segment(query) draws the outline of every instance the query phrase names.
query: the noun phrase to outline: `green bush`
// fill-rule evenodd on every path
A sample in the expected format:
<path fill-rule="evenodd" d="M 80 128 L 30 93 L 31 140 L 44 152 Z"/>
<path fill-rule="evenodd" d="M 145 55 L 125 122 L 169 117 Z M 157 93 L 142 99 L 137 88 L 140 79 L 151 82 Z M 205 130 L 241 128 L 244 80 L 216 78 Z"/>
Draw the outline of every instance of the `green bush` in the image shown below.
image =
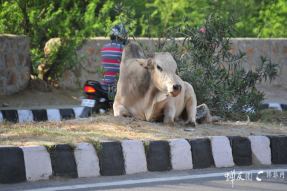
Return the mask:
<path fill-rule="evenodd" d="M 264 93 L 257 90 L 255 85 L 268 79 L 273 80 L 277 75 L 277 65 L 261 56 L 255 71 L 249 70 L 241 67 L 241 63 L 246 61 L 246 53 L 239 51 L 233 55 L 230 52 L 231 48 L 230 37 L 234 37 L 235 33 L 235 24 L 239 21 L 233 14 L 228 17 L 222 16 L 219 7 L 219 3 L 214 3 L 211 9 L 207 15 L 201 29 L 191 26 L 187 24 L 189 18 L 185 16 L 183 24 L 175 25 L 168 29 L 165 38 L 158 41 L 157 47 L 157 51 L 165 51 L 172 52 L 178 65 L 177 73 L 183 80 L 189 82 L 193 87 L 197 96 L 198 104 L 206 103 L 215 114 L 225 114 L 231 112 L 236 112 L 259 111 L 262 107 L 261 102 L 264 98 Z M 176 41 L 179 36 L 185 39 L 180 43 Z"/>

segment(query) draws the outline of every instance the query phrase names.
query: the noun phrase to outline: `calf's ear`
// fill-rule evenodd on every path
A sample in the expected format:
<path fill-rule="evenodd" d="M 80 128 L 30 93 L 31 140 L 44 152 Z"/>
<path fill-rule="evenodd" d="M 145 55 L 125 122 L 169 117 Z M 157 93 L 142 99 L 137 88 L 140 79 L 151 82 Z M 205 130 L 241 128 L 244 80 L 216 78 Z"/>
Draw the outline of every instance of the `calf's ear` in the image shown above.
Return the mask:
<path fill-rule="evenodd" d="M 139 64 L 141 66 L 145 68 L 148 68 L 148 63 L 146 59 L 135 59 Z"/>
<path fill-rule="evenodd" d="M 148 62 L 144 59 L 135 59 L 139 64 L 140 66 L 145 67 L 146 67 L 147 63 Z"/>
<path fill-rule="evenodd" d="M 135 59 L 139 64 L 141 66 L 145 68 L 154 68 L 151 66 L 153 66 L 152 62 L 153 63 L 151 58 L 147 59 L 148 60 L 144 59 Z"/>

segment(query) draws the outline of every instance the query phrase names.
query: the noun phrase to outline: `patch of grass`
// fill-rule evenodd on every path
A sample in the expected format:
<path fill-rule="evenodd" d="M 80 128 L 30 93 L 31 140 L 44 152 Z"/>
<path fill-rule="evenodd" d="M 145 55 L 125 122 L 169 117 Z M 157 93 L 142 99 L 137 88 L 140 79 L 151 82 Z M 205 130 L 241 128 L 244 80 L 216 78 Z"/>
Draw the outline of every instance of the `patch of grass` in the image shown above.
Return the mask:
<path fill-rule="evenodd" d="M 49 153 L 50 155 L 51 163 L 54 164 L 55 162 L 55 158 L 57 154 L 56 149 L 56 145 L 44 145 Z"/>
<path fill-rule="evenodd" d="M 144 141 L 143 143 L 145 150 L 146 154 L 148 152 L 150 143 L 149 141 Z"/>
<path fill-rule="evenodd" d="M 102 146 L 102 145 L 99 140 L 92 139 L 91 137 L 87 137 L 87 141 L 91 143 L 92 145 L 93 143 L 93 145 L 96 150 L 98 156 L 100 156 L 100 153 L 103 147 Z"/>
<path fill-rule="evenodd" d="M 272 123 L 273 125 L 278 124 L 282 124 L 287 125 L 287 112 L 285 111 L 281 111 L 273 109 L 266 109 L 261 112 L 261 121 L 265 123 Z"/>

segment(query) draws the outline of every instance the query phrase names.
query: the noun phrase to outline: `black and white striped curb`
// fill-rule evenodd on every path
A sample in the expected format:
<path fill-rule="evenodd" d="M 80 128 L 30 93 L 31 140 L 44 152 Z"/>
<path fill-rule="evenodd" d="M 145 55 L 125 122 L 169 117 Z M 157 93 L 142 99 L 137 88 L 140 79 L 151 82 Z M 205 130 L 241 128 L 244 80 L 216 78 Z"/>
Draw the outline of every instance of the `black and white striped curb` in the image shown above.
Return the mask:
<path fill-rule="evenodd" d="M 178 139 L 144 142 L 132 140 L 125 140 L 121 142 L 104 142 L 96 145 L 97 149 L 90 143 L 82 143 L 76 144 L 74 148 L 67 144 L 59 144 L 47 149 L 43 146 L 11 147 L 0 147 L 0 183 L 5 184 L 26 181 L 48 180 L 51 175 L 68 177 L 72 178 L 109 176 L 140 173 L 150 171 L 162 171 L 196 169 L 213 167 L 220 168 L 225 167 L 257 165 L 287 164 L 287 136 L 281 135 L 276 136 L 252 136 L 246 137 L 232 136 L 228 137 L 224 136 L 214 136 L 206 138 L 188 139 Z"/>
<path fill-rule="evenodd" d="M 263 108 L 271 108 L 282 111 L 287 111 L 287 104 L 273 103 L 265 103 L 264 105 L 263 103 Z"/>
<path fill-rule="evenodd" d="M 0 123 L 4 120 L 15 123 L 20 122 L 18 123 L 37 121 L 35 122 L 42 121 L 59 121 L 63 120 L 79 118 L 79 117 L 82 113 L 84 107 L 76 107 L 78 108 L 58 109 L 48 109 L 28 110 L 1 110 L 0 113 Z"/>

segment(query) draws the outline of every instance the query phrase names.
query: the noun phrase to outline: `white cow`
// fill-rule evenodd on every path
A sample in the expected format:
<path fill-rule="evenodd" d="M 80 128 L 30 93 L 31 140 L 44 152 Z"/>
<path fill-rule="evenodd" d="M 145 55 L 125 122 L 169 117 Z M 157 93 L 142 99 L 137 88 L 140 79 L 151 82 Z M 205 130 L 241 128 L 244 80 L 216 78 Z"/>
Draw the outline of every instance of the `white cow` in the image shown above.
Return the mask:
<path fill-rule="evenodd" d="M 156 53 L 153 58 L 146 59 L 140 46 L 136 43 L 131 43 L 124 48 L 120 68 L 120 75 L 117 87 L 117 92 L 113 106 L 114 110 L 114 116 L 133 116 L 141 120 L 152 121 L 158 120 L 163 118 L 164 123 L 173 123 L 175 118 L 182 117 L 189 125 L 196 126 L 196 115 L 197 109 L 204 106 L 206 110 L 207 116 L 206 120 L 209 122 L 210 118 L 208 107 L 204 104 L 197 107 L 197 102 L 193 87 L 189 83 L 182 81 L 180 77 L 175 74 L 177 65 L 171 54 L 166 52 Z"/>

